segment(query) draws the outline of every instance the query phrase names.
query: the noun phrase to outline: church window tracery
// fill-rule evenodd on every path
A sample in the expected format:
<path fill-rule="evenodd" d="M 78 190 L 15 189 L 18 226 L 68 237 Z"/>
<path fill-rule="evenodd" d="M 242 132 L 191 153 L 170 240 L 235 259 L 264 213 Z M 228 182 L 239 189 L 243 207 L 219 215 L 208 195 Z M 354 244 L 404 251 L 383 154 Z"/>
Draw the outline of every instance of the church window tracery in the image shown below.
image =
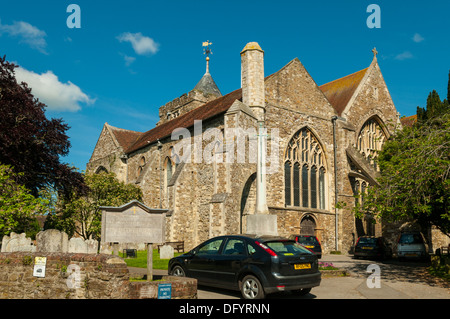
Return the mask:
<path fill-rule="evenodd" d="M 382 128 L 380 124 L 375 118 L 371 118 L 364 124 L 358 136 L 357 143 L 357 147 L 361 154 L 372 164 L 374 168 L 378 170 L 376 159 L 378 156 L 379 151 L 381 151 L 383 145 L 387 138 L 385 133 Z"/>
<path fill-rule="evenodd" d="M 323 149 L 318 140 L 308 128 L 303 128 L 295 134 L 288 144 L 285 157 L 285 205 L 290 206 L 325 209 L 326 205 L 325 197 L 326 185 L 326 167 L 324 159 Z"/>

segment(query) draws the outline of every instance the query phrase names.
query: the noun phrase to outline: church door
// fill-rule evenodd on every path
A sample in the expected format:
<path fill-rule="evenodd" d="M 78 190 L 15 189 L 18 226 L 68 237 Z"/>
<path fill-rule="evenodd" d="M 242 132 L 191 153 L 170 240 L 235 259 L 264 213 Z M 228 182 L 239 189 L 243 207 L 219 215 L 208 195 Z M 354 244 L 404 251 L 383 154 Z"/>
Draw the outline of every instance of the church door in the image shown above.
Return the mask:
<path fill-rule="evenodd" d="M 303 218 L 300 224 L 300 234 L 302 235 L 306 235 L 315 236 L 315 234 L 316 224 L 314 220 L 311 216 L 307 216 Z"/>

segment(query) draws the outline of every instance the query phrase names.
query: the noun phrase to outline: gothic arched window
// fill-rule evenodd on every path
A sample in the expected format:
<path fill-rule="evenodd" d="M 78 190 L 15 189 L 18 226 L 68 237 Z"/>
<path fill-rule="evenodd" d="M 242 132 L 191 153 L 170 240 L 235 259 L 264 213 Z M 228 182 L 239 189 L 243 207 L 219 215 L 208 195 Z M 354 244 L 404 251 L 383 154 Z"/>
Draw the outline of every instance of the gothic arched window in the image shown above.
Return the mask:
<path fill-rule="evenodd" d="M 318 140 L 309 129 L 303 128 L 295 134 L 288 144 L 285 157 L 285 206 L 292 206 L 325 209 L 326 203 L 325 198 L 326 184 L 326 170 L 325 159 L 322 148 Z"/>
<path fill-rule="evenodd" d="M 371 118 L 364 124 L 358 136 L 357 147 L 361 154 L 378 170 L 377 166 L 376 161 L 378 154 L 387 138 L 385 133 L 382 128 L 379 122 L 375 118 Z"/>

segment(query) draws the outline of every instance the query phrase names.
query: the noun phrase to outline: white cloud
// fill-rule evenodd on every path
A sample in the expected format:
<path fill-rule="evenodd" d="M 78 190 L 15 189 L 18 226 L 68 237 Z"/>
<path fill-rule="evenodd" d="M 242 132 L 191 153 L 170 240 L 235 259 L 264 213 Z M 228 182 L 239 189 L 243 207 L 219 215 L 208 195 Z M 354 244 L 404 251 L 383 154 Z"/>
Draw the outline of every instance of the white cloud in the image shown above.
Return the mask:
<path fill-rule="evenodd" d="M 412 39 L 414 42 L 419 43 L 425 40 L 419 33 L 415 33 Z"/>
<path fill-rule="evenodd" d="M 28 23 L 23 21 L 15 22 L 11 25 L 3 25 L 0 20 L 0 34 L 5 33 L 12 37 L 16 37 L 20 38 L 20 42 L 28 44 L 31 47 L 47 55 L 46 49 L 47 45 L 46 39 L 45 41 L 46 34 L 45 32 L 32 25 Z"/>
<path fill-rule="evenodd" d="M 118 53 L 123 56 L 125 63 L 126 66 L 130 66 L 136 59 L 136 57 L 128 56 L 122 53 Z"/>
<path fill-rule="evenodd" d="M 132 33 L 126 32 L 121 34 L 116 38 L 121 42 L 130 42 L 135 52 L 140 55 L 155 54 L 159 49 L 159 44 L 154 41 L 153 39 L 142 35 L 142 33 Z"/>
<path fill-rule="evenodd" d="M 411 52 L 407 51 L 404 52 L 395 56 L 395 59 L 398 60 L 404 60 L 413 58 L 413 56 Z"/>
<path fill-rule="evenodd" d="M 48 106 L 47 110 L 56 111 L 66 111 L 75 112 L 81 109 L 80 103 L 92 104 L 96 101 L 90 98 L 76 85 L 69 81 L 65 83 L 60 82 L 57 76 L 51 71 L 40 74 L 19 67 L 15 69 L 17 82 L 26 82 L 31 89 L 33 95 Z"/>

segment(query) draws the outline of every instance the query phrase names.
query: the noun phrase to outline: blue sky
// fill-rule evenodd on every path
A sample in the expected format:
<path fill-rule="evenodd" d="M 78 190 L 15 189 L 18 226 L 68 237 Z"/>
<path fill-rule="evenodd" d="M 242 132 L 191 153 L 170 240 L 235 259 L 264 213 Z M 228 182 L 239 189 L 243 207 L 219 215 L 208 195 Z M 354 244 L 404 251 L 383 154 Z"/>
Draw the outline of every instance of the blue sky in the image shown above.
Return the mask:
<path fill-rule="evenodd" d="M 265 75 L 276 72 L 294 58 L 299 58 L 318 85 L 325 83 L 368 67 L 373 57 L 371 50 L 376 47 L 378 51 L 378 61 L 395 104 L 402 116 L 415 115 L 417 105 L 424 106 L 429 92 L 436 88 L 442 99 L 446 97 L 448 76 L 450 65 L 450 28 L 448 22 L 450 0 L 410 1 L 361 0 L 323 1 L 210 0 L 180 1 L 114 1 L 56 0 L 32 1 L 2 1 L 0 16 L 0 55 L 21 66 L 17 76 L 28 81 L 35 95 L 48 105 L 47 117 L 62 118 L 71 128 L 68 132 L 72 146 L 69 155 L 61 160 L 84 170 L 91 155 L 104 123 L 130 130 L 145 131 L 153 128 L 158 119 L 158 107 L 192 90 L 205 72 L 205 59 L 201 42 L 208 40 L 213 43 L 210 71 L 223 95 L 240 87 L 240 52 L 247 42 L 257 41 L 265 52 Z M 66 10 L 70 4 L 77 4 L 81 10 L 81 28 L 67 28 L 67 18 L 72 14 Z M 371 3 L 380 7 L 381 28 L 368 28 L 366 20 L 372 14 L 366 10 Z"/>

